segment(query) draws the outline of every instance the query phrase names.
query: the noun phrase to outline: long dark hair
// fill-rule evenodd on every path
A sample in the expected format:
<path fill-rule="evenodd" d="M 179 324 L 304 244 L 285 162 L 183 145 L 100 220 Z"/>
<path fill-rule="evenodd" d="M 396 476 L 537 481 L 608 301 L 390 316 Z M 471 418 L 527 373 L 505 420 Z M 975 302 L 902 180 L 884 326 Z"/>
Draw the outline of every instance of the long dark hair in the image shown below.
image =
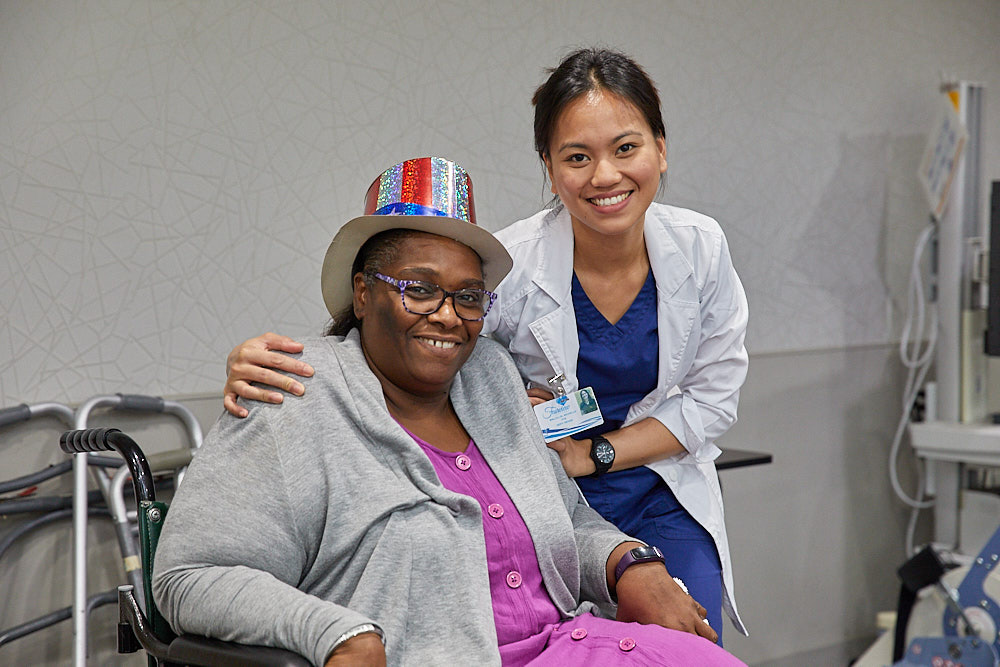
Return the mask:
<path fill-rule="evenodd" d="M 584 48 L 571 53 L 562 60 L 557 67 L 549 70 L 549 77 L 534 93 L 531 103 L 535 106 L 534 123 L 535 148 L 543 162 L 549 153 L 549 147 L 558 117 L 567 105 L 586 93 L 596 90 L 609 92 L 633 104 L 646 119 L 655 137 L 665 139 L 666 135 L 660 107 L 660 100 L 655 84 L 642 67 L 627 55 L 617 51 L 595 48 Z"/>
<path fill-rule="evenodd" d="M 367 285 L 372 286 L 371 274 L 380 271 L 382 267 L 396 260 L 399 249 L 405 240 L 419 233 L 413 230 L 405 229 L 391 229 L 377 234 L 368 239 L 359 250 L 352 265 L 351 278 L 361 272 Z M 361 327 L 361 320 L 356 316 L 352 303 L 333 318 L 324 335 L 329 336 L 345 336 L 350 330 Z"/>

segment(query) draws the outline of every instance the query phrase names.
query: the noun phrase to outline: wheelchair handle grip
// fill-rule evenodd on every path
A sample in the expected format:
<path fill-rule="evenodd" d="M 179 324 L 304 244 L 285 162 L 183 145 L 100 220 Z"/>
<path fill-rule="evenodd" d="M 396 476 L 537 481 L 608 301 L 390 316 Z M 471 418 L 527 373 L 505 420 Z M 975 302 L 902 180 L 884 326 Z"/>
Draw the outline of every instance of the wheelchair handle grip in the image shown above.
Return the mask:
<path fill-rule="evenodd" d="M 115 447 L 110 444 L 109 437 L 111 433 L 121 433 L 120 429 L 108 428 L 93 428 L 89 429 L 71 430 L 63 433 L 60 437 L 60 446 L 63 451 L 70 454 L 103 451 L 114 451 Z"/>
<path fill-rule="evenodd" d="M 117 451 L 123 458 L 131 473 L 136 498 L 138 501 L 155 500 L 152 474 L 144 454 L 132 438 L 115 428 L 94 428 L 66 431 L 60 437 L 60 447 L 65 453 L 74 454 L 102 451 Z"/>

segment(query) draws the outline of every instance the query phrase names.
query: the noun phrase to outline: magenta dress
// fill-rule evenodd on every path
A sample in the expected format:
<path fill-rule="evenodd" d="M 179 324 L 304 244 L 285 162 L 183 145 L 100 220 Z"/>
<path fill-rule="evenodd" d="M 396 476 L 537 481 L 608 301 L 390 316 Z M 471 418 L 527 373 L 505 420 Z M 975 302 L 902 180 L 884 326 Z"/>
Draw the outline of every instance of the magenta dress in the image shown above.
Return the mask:
<path fill-rule="evenodd" d="M 443 486 L 452 491 L 474 498 L 481 506 L 494 616 L 501 659 L 504 666 L 585 665 L 732 666 L 746 666 L 743 662 L 704 638 L 654 625 L 618 622 L 587 614 L 564 620 L 545 590 L 531 537 L 526 526 L 502 485 L 471 440 L 465 452 L 447 452 L 440 450 L 411 433 L 431 461 Z"/>

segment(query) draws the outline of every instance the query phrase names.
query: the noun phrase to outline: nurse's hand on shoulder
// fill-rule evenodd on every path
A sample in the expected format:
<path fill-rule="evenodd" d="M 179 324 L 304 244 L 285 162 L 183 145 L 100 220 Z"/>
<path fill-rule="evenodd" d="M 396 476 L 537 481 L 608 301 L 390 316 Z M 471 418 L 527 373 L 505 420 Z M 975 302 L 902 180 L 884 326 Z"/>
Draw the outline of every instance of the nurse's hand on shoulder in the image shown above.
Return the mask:
<path fill-rule="evenodd" d="M 346 641 L 335 649 L 326 662 L 324 667 L 349 667 L 353 666 L 376 667 L 384 667 L 386 663 L 386 656 L 384 647 L 380 638 L 375 633 L 363 633 Z"/>
<path fill-rule="evenodd" d="M 707 615 L 706 609 L 679 587 L 661 563 L 641 563 L 627 568 L 616 584 L 618 607 L 616 620 L 624 622 L 653 623 L 672 629 L 699 635 L 713 642 L 717 642 L 718 634 L 704 620 Z"/>
<path fill-rule="evenodd" d="M 227 359 L 227 379 L 224 389 L 224 405 L 226 410 L 237 417 L 246 417 L 249 411 L 236 403 L 238 397 L 270 403 L 282 403 L 283 397 L 281 393 L 250 384 L 256 383 L 288 392 L 295 395 L 302 395 L 305 391 L 303 385 L 288 377 L 271 369 L 278 369 L 309 378 L 315 371 L 307 364 L 292 358 L 282 353 L 297 353 L 302 351 L 303 345 L 288 337 L 270 332 L 243 342 L 231 351 Z"/>

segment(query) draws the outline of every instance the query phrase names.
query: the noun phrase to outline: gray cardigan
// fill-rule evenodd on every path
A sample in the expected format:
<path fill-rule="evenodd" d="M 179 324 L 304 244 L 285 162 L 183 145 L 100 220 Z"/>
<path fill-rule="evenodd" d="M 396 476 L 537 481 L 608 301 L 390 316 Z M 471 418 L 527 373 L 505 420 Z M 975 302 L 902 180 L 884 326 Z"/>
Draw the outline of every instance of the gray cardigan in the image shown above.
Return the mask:
<path fill-rule="evenodd" d="M 385 632 L 389 665 L 500 664 L 490 594 L 480 505 L 472 499 L 443 488 L 428 458 L 387 412 L 380 385 L 364 359 L 356 330 L 346 337 L 308 340 L 300 358 L 316 368 L 303 397 L 275 405 L 253 403 L 245 420 L 224 414 L 208 435 L 173 500 L 156 555 L 152 588 L 159 608 L 175 630 L 251 644 L 274 645 L 294 650 L 321 666 L 341 634 L 363 623 L 375 623 Z M 589 611 L 614 617 L 604 569 L 608 556 L 626 537 L 584 504 L 575 485 L 565 476 L 557 456 L 543 444 L 516 369 L 504 348 L 483 337 L 452 386 L 451 397 L 456 412 L 523 517 L 533 540 L 545 587 L 565 618 Z"/>

